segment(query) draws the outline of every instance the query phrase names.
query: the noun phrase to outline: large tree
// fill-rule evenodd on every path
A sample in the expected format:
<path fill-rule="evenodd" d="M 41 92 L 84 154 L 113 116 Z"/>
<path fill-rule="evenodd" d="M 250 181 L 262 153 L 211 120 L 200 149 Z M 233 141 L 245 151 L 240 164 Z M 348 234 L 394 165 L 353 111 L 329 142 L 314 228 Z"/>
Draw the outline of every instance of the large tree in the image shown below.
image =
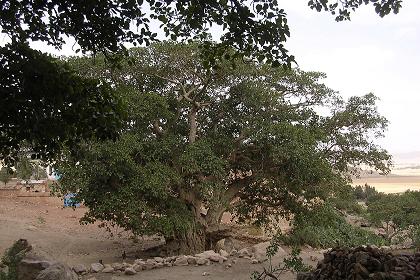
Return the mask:
<path fill-rule="evenodd" d="M 120 70 L 110 71 L 98 56 L 93 68 L 87 58 L 70 61 L 82 75 L 97 77 L 114 85 L 128 102 L 129 120 L 120 139 L 116 142 L 81 142 L 76 156 L 64 155 L 57 167 L 62 177 L 60 183 L 61 193 L 77 192 L 76 199 L 84 203 L 89 209 L 83 220 L 88 223 L 97 220 L 108 221 L 139 234 L 160 234 L 166 238 L 169 253 L 188 253 L 212 247 L 217 241 L 230 233 L 220 222 L 224 212 L 229 211 L 237 216 L 238 220 L 266 224 L 273 218 L 289 215 L 334 194 L 345 182 L 345 176 L 355 165 L 366 164 L 382 171 L 387 172 L 390 156 L 372 142 L 371 136 L 380 137 L 388 122 L 376 111 L 374 94 L 342 100 L 338 94 L 321 83 L 324 74 L 270 67 L 262 64 L 237 62 L 233 69 L 228 61 L 211 70 L 203 66 L 197 46 L 167 43 L 145 48 L 132 49 L 129 54 L 136 62 L 123 65 Z"/>

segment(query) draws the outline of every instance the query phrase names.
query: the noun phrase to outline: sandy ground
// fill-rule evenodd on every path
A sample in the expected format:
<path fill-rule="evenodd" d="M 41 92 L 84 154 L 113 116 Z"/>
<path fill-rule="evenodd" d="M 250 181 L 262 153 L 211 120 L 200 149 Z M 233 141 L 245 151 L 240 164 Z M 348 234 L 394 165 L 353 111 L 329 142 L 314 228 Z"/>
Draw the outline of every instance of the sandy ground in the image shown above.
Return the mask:
<path fill-rule="evenodd" d="M 61 199 L 50 197 L 15 197 L 6 192 L 0 192 L 0 256 L 16 240 L 20 238 L 26 238 L 36 249 L 44 252 L 53 259 L 73 265 L 81 263 L 86 265 L 101 260 L 105 263 L 122 262 L 122 252 L 126 251 L 129 258 L 128 262 L 134 260 L 135 256 L 144 257 L 138 252 L 160 242 L 155 238 L 144 238 L 134 242 L 127 233 L 117 229 L 113 230 L 113 236 L 103 229 L 95 225 L 80 225 L 79 220 L 85 212 L 85 208 L 70 209 L 62 207 Z M 93 275 L 99 280 L 147 279 L 154 280 L 177 279 L 182 280 L 203 279 L 250 279 L 251 272 L 262 269 L 261 264 L 251 264 L 249 260 L 240 259 L 230 268 L 226 268 L 226 264 L 213 264 L 209 266 L 197 267 L 173 267 L 141 272 L 135 276 L 99 274 Z M 312 265 L 317 263 L 313 260 L 322 258 L 320 253 L 311 249 L 303 249 L 302 256 L 305 262 Z M 282 275 L 282 279 L 295 279 L 294 275 L 289 272 Z M 279 263 L 282 259 L 274 258 L 273 263 Z M 202 276 L 203 272 L 209 273 L 206 277 Z M 83 279 L 88 279 L 93 276 L 87 276 Z"/>
<path fill-rule="evenodd" d="M 396 193 L 403 192 L 407 190 L 420 190 L 420 175 L 418 176 L 389 176 L 373 177 L 361 178 L 353 180 L 353 185 L 362 185 L 367 184 L 375 187 L 379 192 L 390 193 Z"/>

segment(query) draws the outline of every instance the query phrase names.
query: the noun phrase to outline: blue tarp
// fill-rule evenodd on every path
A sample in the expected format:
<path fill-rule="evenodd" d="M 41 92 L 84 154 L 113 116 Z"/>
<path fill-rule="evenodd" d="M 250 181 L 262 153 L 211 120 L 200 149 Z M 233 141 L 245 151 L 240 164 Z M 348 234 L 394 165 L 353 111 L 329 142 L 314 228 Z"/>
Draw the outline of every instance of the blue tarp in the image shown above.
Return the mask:
<path fill-rule="evenodd" d="M 64 196 L 64 207 L 80 207 L 80 203 L 76 203 L 74 200 L 74 197 L 77 195 L 74 193 L 70 193 Z"/>

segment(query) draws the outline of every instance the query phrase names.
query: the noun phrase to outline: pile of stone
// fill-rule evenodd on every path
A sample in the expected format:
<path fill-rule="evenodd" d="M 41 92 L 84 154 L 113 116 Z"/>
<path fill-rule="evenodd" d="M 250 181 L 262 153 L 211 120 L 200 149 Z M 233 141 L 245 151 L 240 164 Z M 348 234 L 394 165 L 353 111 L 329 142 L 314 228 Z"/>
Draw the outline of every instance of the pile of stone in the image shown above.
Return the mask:
<path fill-rule="evenodd" d="M 147 259 L 138 259 L 131 263 L 124 262 L 122 263 L 114 263 L 110 264 L 94 263 L 87 267 L 82 264 L 74 266 L 73 269 L 77 274 L 82 275 L 90 273 L 123 273 L 127 275 L 134 275 L 141 271 L 175 266 L 196 266 L 209 265 L 212 263 L 224 264 L 228 268 L 237 262 L 237 258 L 247 259 L 254 264 L 263 262 L 267 260 L 266 253 L 266 249 L 270 242 L 263 242 L 250 247 L 239 250 L 233 249 L 229 252 L 221 248 L 218 253 L 213 250 L 209 250 L 195 255 L 187 255 L 173 256 L 164 258 L 160 257 L 156 257 Z M 280 248 L 278 253 L 286 256 L 286 252 Z"/>
<path fill-rule="evenodd" d="M 116 263 L 108 264 L 94 263 L 88 268 L 81 264 L 73 267 L 73 269 L 77 274 L 98 273 L 100 272 L 105 273 L 120 273 L 122 272 L 127 275 L 133 275 L 143 270 L 148 270 L 166 267 L 196 265 L 196 266 L 203 265 L 209 265 L 213 262 L 220 263 L 227 261 L 228 253 L 223 251 L 219 254 L 211 250 L 193 256 L 189 255 L 173 256 L 164 258 L 160 257 L 156 257 L 144 260 L 145 259 L 137 259 L 132 264 L 124 262 L 122 263 Z"/>
<path fill-rule="evenodd" d="M 308 273 L 299 273 L 297 279 L 300 280 L 329 279 L 361 279 L 390 280 L 420 280 L 420 253 L 412 254 L 400 253 L 402 254 L 394 254 L 388 251 L 374 247 L 360 247 L 352 249 L 342 248 L 332 249 L 324 254 L 324 260 L 318 263 L 317 268 Z"/>

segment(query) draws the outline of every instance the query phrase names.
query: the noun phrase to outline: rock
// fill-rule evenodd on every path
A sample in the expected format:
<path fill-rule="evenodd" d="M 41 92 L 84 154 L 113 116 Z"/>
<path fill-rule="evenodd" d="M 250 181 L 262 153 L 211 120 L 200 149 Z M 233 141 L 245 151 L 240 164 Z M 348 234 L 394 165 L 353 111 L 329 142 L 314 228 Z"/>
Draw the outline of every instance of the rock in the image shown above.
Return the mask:
<path fill-rule="evenodd" d="M 158 262 L 154 259 L 148 259 L 147 258 L 146 263 L 149 263 L 154 265 Z"/>
<path fill-rule="evenodd" d="M 102 273 L 110 273 L 114 272 L 114 269 L 111 265 L 107 264 L 104 266 L 104 270 L 103 268 Z"/>
<path fill-rule="evenodd" d="M 205 251 L 202 253 L 194 255 L 196 256 L 196 257 L 208 259 L 214 262 L 222 262 L 226 260 L 227 260 L 227 258 L 222 256 L 221 255 L 217 253 L 212 250 L 207 250 L 209 251 Z"/>
<path fill-rule="evenodd" d="M 185 256 L 181 256 L 177 257 L 173 264 L 176 266 L 187 266 L 188 264 L 188 258 Z"/>
<path fill-rule="evenodd" d="M 150 270 L 156 268 L 158 263 L 153 259 L 147 259 L 145 262 L 143 261 L 138 260 L 134 263 L 142 267 L 142 270 Z"/>
<path fill-rule="evenodd" d="M 364 279 L 364 278 L 368 278 L 369 276 L 369 271 L 360 263 L 356 263 L 354 267 L 354 273 L 360 276 Z"/>
<path fill-rule="evenodd" d="M 249 251 L 253 256 L 253 258 L 258 260 L 259 262 L 263 262 L 267 260 L 268 258 L 266 254 L 267 249 L 270 245 L 271 243 L 268 241 L 266 242 L 259 243 L 251 247 Z M 288 254 L 287 253 L 280 245 L 275 256 L 278 257 L 284 257 Z"/>
<path fill-rule="evenodd" d="M 57 279 L 64 280 L 78 280 L 78 277 L 76 273 L 66 265 L 59 263 L 54 263 L 47 268 L 41 271 L 35 279 L 36 280 L 59 280 Z"/>
<path fill-rule="evenodd" d="M 137 274 L 137 271 L 132 267 L 128 267 L 124 270 L 124 274 L 127 275 L 133 275 Z"/>
<path fill-rule="evenodd" d="M 54 264 L 48 261 L 44 260 L 26 259 L 25 257 L 18 265 L 18 277 L 16 278 L 23 280 L 31 280 L 35 279 L 40 272 L 45 269 Z"/>
<path fill-rule="evenodd" d="M 139 264 L 135 264 L 134 263 L 133 268 L 136 272 L 139 272 L 143 270 L 143 266 Z"/>
<path fill-rule="evenodd" d="M 36 231 L 37 229 L 38 228 L 32 225 L 29 225 L 27 228 L 27 230 L 32 231 Z"/>
<path fill-rule="evenodd" d="M 298 272 L 297 275 L 296 280 L 307 280 L 312 279 L 311 277 L 311 273 L 309 272 Z"/>
<path fill-rule="evenodd" d="M 251 255 L 248 250 L 247 248 L 244 248 L 238 251 L 238 255 L 241 259 L 242 258 L 246 256 L 249 256 L 247 257 L 251 256 Z"/>
<path fill-rule="evenodd" d="M 209 276 L 210 274 L 208 272 L 204 272 L 203 271 L 202 276 Z"/>
<path fill-rule="evenodd" d="M 201 253 L 194 255 L 197 257 L 205 258 L 209 259 L 211 257 L 209 256 L 220 255 L 213 250 L 207 250 L 209 251 L 205 251 Z"/>
<path fill-rule="evenodd" d="M 235 249 L 235 247 L 233 239 L 229 237 L 222 239 L 217 242 L 215 246 L 216 249 L 220 251 L 221 249 L 227 251 L 225 252 L 230 252 Z"/>
<path fill-rule="evenodd" d="M 204 258 L 197 257 L 196 259 L 196 263 L 199 265 L 204 265 L 208 263 L 210 263 L 210 261 L 208 259 Z"/>
<path fill-rule="evenodd" d="M 238 253 L 239 252 L 235 249 L 234 249 L 230 252 L 230 256 L 236 256 Z"/>
<path fill-rule="evenodd" d="M 188 264 L 192 265 L 196 265 L 197 263 L 197 258 L 192 256 L 187 256 L 187 260 Z"/>
<path fill-rule="evenodd" d="M 104 266 L 100 263 L 92 263 L 90 267 L 91 272 L 96 273 L 101 272 L 104 268 Z"/>
<path fill-rule="evenodd" d="M 404 253 L 399 254 L 391 253 L 373 246 L 362 246 L 354 249 L 342 248 L 336 248 L 324 254 L 324 260 L 320 261 L 315 269 L 311 273 L 303 275 L 298 275 L 298 280 L 333 279 L 361 279 L 384 280 L 403 280 L 420 279 L 420 256 Z"/>
<path fill-rule="evenodd" d="M 85 265 L 83 264 L 78 264 L 74 266 L 73 267 L 73 271 L 74 271 L 78 274 L 82 274 L 88 271 L 87 270 L 87 269 Z"/>
<path fill-rule="evenodd" d="M 124 268 L 124 266 L 120 263 L 112 263 L 111 266 L 115 271 L 122 271 Z"/>
<path fill-rule="evenodd" d="M 86 280 L 97 280 L 97 278 L 96 277 L 92 277 L 88 279 Z"/>
<path fill-rule="evenodd" d="M 164 262 L 164 258 L 160 257 L 155 257 L 154 260 L 158 263 L 163 263 Z"/>
<path fill-rule="evenodd" d="M 219 253 L 221 256 L 226 258 L 229 257 L 229 253 L 223 249 L 220 249 Z"/>
<path fill-rule="evenodd" d="M 310 260 L 316 262 L 314 261 L 318 261 L 318 258 L 315 256 L 311 255 L 310 258 Z"/>
<path fill-rule="evenodd" d="M 251 262 L 253 264 L 257 264 L 260 262 L 256 259 L 252 259 Z"/>
<path fill-rule="evenodd" d="M 35 247 L 35 245 L 30 245 L 27 240 L 23 239 L 19 239 L 16 244 L 20 249 L 20 254 L 24 255 L 24 257 L 17 266 L 18 274 L 16 278 L 24 280 L 32 280 L 36 278 L 39 272 L 51 266 L 55 262 L 50 261 L 50 256 L 44 252 Z"/>
<path fill-rule="evenodd" d="M 369 258 L 369 254 L 368 252 L 360 251 L 358 253 L 357 251 L 354 255 L 356 262 L 361 263 L 359 264 L 366 265 L 368 262 Z"/>

